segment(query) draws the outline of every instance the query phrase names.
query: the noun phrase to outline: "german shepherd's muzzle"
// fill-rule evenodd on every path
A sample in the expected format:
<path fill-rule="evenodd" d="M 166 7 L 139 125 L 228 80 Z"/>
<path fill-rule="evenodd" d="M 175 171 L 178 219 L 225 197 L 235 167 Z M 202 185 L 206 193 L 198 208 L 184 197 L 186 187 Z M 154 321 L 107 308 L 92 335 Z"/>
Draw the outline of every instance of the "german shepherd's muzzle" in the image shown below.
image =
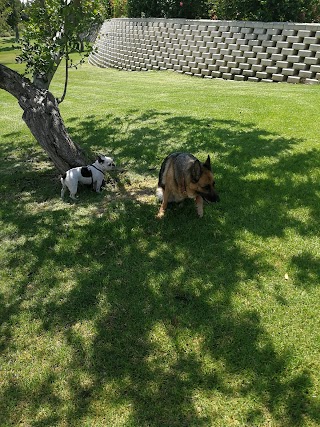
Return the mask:
<path fill-rule="evenodd" d="M 191 198 L 195 200 L 198 216 L 203 217 L 203 200 L 210 202 L 219 202 L 219 196 L 215 189 L 215 183 L 211 168 L 211 164 L 209 154 L 205 163 L 201 163 L 196 157 L 188 153 L 173 153 L 166 157 L 162 163 L 159 175 L 157 194 L 162 203 L 157 216 L 160 218 L 164 215 L 168 202 L 179 202 L 186 198 Z"/>

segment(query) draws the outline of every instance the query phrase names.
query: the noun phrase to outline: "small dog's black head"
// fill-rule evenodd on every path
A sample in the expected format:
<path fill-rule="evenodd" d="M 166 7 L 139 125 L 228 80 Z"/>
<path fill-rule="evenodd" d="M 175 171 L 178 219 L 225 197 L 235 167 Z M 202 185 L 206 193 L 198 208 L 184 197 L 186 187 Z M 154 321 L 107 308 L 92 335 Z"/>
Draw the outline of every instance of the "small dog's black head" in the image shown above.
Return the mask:
<path fill-rule="evenodd" d="M 107 171 L 115 168 L 115 164 L 113 158 L 104 156 L 105 155 L 100 155 L 97 157 L 97 161 L 100 167 L 105 171 Z"/>

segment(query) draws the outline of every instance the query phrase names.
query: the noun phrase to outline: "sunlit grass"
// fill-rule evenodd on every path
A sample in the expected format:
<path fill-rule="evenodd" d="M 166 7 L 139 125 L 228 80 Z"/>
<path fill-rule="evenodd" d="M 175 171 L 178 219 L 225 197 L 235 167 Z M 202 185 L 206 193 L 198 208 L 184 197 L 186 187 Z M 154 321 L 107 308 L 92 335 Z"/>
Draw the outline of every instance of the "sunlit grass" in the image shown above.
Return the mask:
<path fill-rule="evenodd" d="M 61 201 L 59 177 L 21 119 L 22 112 L 14 99 L 2 90 L 0 102 L 0 190 L 1 194 L 0 263 L 0 425 L 42 426 L 317 426 L 320 422 L 320 360 L 319 219 L 320 213 L 319 86 L 233 82 L 193 78 L 169 72 L 122 72 L 86 66 L 71 71 L 67 98 L 60 108 L 71 137 L 88 151 L 113 155 L 118 165 L 126 170 L 99 195 L 81 187 L 78 202 Z M 168 211 L 162 221 L 155 219 L 158 207 L 154 194 L 161 161 L 169 152 L 179 150 L 189 151 L 203 160 L 210 153 L 221 202 L 216 205 L 205 205 L 204 219 L 198 219 L 192 202 Z M 61 69 L 53 82 L 52 91 L 59 97 L 63 86 L 63 73 Z M 15 56 L 0 43 L 0 63 L 4 54 L 8 66 Z"/>

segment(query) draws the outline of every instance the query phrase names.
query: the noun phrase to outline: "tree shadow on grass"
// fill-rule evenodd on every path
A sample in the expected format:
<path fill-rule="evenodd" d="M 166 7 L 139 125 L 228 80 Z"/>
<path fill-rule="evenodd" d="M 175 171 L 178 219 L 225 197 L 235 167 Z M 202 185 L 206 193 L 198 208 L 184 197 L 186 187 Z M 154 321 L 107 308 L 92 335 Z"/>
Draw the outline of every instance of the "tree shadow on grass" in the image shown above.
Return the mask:
<path fill-rule="evenodd" d="M 236 210 L 239 217 L 244 219 L 245 228 L 265 237 L 277 235 L 281 236 L 286 228 L 291 227 L 306 235 L 317 226 L 320 213 L 319 193 L 315 189 L 315 165 L 320 163 L 320 153 L 316 149 L 292 154 L 291 150 L 299 141 L 289 140 L 257 128 L 254 124 L 250 125 L 231 120 L 197 119 L 190 117 L 176 117 L 164 112 L 159 113 L 153 110 L 142 113 L 130 110 L 125 118 L 114 117 L 110 115 L 98 120 L 90 116 L 85 120 L 70 128 L 71 133 L 76 135 L 84 146 L 94 147 L 95 151 L 111 152 L 119 164 L 137 173 L 156 176 L 162 161 L 172 151 L 189 151 L 205 161 L 207 154 L 211 155 L 218 188 L 224 197 L 223 205 Z M 309 220 L 306 227 L 302 221 L 296 220 L 288 215 L 288 209 L 307 207 L 309 211 Z M 309 175 L 313 169 L 313 178 Z"/>
<path fill-rule="evenodd" d="M 277 425 L 301 425 L 305 417 L 320 423 L 319 409 L 309 396 L 313 386 L 309 370 L 288 374 L 292 354 L 287 347 L 279 354 L 256 308 L 236 307 L 234 300 L 243 282 L 259 282 L 259 276 L 273 268 L 263 251 L 247 252 L 239 243 L 239 234 L 245 231 L 260 238 L 283 237 L 286 229 L 293 228 L 302 236 L 310 236 L 319 216 L 316 183 L 311 179 L 296 179 L 314 170 L 319 163 L 319 153 L 292 154 L 291 149 L 298 143 L 234 121 L 216 121 L 196 120 L 191 117 L 173 117 L 152 111 L 140 115 L 132 111 L 125 121 L 110 116 L 100 121 L 89 118 L 72 129 L 84 144 L 100 151 L 106 148 L 114 153 L 121 163 L 130 165 L 132 171 L 155 177 L 156 172 L 148 170 L 149 165 L 160 167 L 162 159 L 171 151 L 189 151 L 202 158 L 208 153 L 212 154 L 218 189 L 222 199 L 220 205 L 205 206 L 205 217 L 199 221 L 191 203 L 167 213 L 162 222 L 155 219 L 157 206 L 132 199 L 110 202 L 105 208 L 103 216 L 95 215 L 77 223 L 72 216 L 80 215 L 77 207 L 29 213 L 23 200 L 10 200 L 4 218 L 15 226 L 15 232 L 26 240 L 16 247 L 16 259 L 8 262 L 12 272 L 21 269 L 9 299 L 4 297 L 7 311 L 2 315 L 2 352 L 10 351 L 13 328 L 19 313 L 27 310 L 31 319 L 41 323 L 41 334 L 50 336 L 57 345 L 65 345 L 66 359 L 51 359 L 52 369 L 32 388 L 32 394 L 14 375 L 10 385 L 2 389 L 2 407 L 0 419 L 13 422 L 23 417 L 24 408 L 38 416 L 27 420 L 31 426 L 57 424 L 80 425 L 91 419 L 98 425 L 106 417 L 107 425 L 162 426 L 197 426 L 221 423 L 220 410 L 228 400 L 248 399 L 255 402 L 251 411 L 230 407 L 230 416 L 246 424 L 266 423 L 269 415 Z M 308 208 L 310 227 L 287 212 L 302 205 Z M 304 277 L 303 261 L 293 259 L 300 274 Z M 32 237 L 41 229 L 45 237 L 40 241 Z M 63 376 L 65 391 L 58 390 Z M 47 412 L 39 414 L 44 406 Z M 308 262 L 315 261 L 311 254 Z"/>
<path fill-rule="evenodd" d="M 0 48 L 0 52 L 4 52 L 9 51 L 11 52 L 13 48 L 16 49 L 18 49 L 16 39 L 13 37 L 9 38 L 8 36 L 5 40 L 5 41 L 7 44 L 11 43 L 11 45 L 9 46 L 1 46 Z"/>

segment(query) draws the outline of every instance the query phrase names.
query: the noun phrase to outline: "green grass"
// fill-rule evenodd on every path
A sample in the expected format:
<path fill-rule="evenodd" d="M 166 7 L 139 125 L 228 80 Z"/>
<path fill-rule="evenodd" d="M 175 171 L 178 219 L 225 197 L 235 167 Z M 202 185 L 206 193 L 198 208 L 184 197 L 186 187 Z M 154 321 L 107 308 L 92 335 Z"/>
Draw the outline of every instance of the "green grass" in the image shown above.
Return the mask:
<path fill-rule="evenodd" d="M 319 145 L 320 86 L 252 83 L 199 79 L 168 72 L 123 72 L 84 65 L 79 70 L 71 70 L 69 92 L 60 109 L 73 140 L 89 151 L 114 155 L 117 164 L 127 169 L 115 187 L 109 184 L 101 196 L 84 188 L 80 190 L 78 203 L 61 202 L 59 177 L 21 119 L 21 111 L 15 99 L 2 90 L 0 102 L 0 181 L 1 203 L 0 254 L 0 425 L 47 426 L 269 426 L 318 426 L 320 422 L 320 284 L 319 201 L 320 155 Z M 221 203 L 205 206 L 204 218 L 198 220 L 192 202 L 169 210 L 161 221 L 155 219 L 158 207 L 154 194 L 161 161 L 169 153 L 178 150 L 190 151 L 201 159 L 211 156 Z M 52 91 L 59 97 L 63 89 L 63 70 L 53 82 Z M 0 63 L 5 55 L 8 66 L 14 57 L 3 40 L 0 46 Z"/>

